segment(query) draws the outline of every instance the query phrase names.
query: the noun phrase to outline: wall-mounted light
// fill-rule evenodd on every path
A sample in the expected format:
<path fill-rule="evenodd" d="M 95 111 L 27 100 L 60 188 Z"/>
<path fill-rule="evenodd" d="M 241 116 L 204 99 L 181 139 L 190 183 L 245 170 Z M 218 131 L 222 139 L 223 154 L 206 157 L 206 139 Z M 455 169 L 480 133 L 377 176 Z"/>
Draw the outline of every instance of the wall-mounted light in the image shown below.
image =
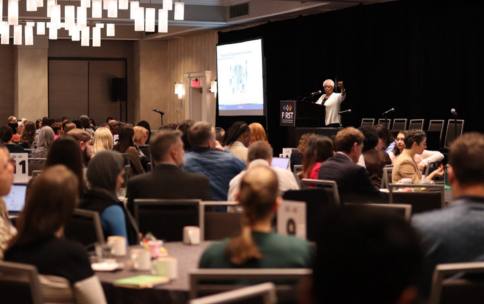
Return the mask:
<path fill-rule="evenodd" d="M 218 88 L 217 86 L 217 82 L 218 81 L 215 80 L 211 81 L 210 86 L 210 87 L 209 91 L 214 94 L 214 97 L 218 96 L 217 95 Z"/>
<path fill-rule="evenodd" d="M 175 93 L 178 97 L 178 99 L 182 99 L 185 95 L 185 88 L 184 84 L 180 83 L 175 83 Z"/>

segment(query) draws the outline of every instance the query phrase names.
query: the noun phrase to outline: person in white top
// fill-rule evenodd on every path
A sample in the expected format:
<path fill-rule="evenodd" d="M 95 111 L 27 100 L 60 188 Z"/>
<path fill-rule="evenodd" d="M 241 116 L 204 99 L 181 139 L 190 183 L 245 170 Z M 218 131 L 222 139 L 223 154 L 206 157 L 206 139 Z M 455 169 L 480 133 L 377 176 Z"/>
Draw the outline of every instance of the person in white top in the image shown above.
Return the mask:
<path fill-rule="evenodd" d="M 273 150 L 269 143 L 264 141 L 257 141 L 249 145 L 247 162 L 248 160 L 247 170 L 242 171 L 231 180 L 229 184 L 228 199 L 230 201 L 234 201 L 239 190 L 239 186 L 243 176 L 248 169 L 259 166 L 263 166 L 270 167 L 272 160 Z M 284 192 L 288 190 L 299 190 L 299 186 L 292 172 L 286 169 L 272 167 L 278 178 L 280 192 Z"/>
<path fill-rule="evenodd" d="M 444 155 L 439 151 L 427 150 L 426 149 L 420 154 L 415 154 L 414 159 L 418 166 L 421 171 L 424 171 L 427 166 L 432 163 L 438 163 L 444 159 Z M 405 141 L 405 133 L 406 132 L 402 131 L 397 134 L 395 141 L 395 145 L 393 151 L 390 151 L 388 154 L 393 164 L 396 157 L 404 150 L 405 146 L 404 139 Z"/>
<path fill-rule="evenodd" d="M 334 81 L 330 79 L 326 79 L 323 83 L 324 94 L 320 97 L 316 103 L 325 106 L 325 125 L 328 126 L 340 127 L 341 125 L 340 107 L 341 103 L 345 100 L 346 94 L 344 86 L 342 81 L 338 81 L 338 87 L 342 93 L 335 93 L 334 91 L 335 85 Z"/>

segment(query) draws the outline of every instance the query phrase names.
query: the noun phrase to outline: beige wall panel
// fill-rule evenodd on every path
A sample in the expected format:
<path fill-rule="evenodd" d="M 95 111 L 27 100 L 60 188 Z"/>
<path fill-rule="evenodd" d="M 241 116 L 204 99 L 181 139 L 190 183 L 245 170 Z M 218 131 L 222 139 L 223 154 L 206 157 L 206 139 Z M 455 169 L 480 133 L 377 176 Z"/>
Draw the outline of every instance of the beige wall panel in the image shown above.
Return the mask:
<path fill-rule="evenodd" d="M 14 60 L 15 59 L 14 52 L 14 47 L 10 46 L 5 46 L 1 45 L 0 48 L 0 122 L 4 123 L 9 115 L 12 115 L 14 112 L 14 69 L 15 65 Z"/>
<path fill-rule="evenodd" d="M 159 114 L 152 112 L 152 108 L 158 108 L 165 112 L 165 123 L 179 122 L 184 119 L 185 110 L 183 101 L 179 101 L 174 93 L 174 86 L 175 82 L 184 82 L 184 74 L 209 70 L 215 73 L 216 69 L 216 47 L 218 36 L 216 31 L 208 31 L 202 33 L 186 36 L 164 41 L 140 41 L 138 47 L 137 55 L 139 59 L 139 104 L 137 105 L 139 118 L 148 120 L 154 129 L 160 127 Z"/>
<path fill-rule="evenodd" d="M 78 119 L 79 115 L 88 113 L 88 68 L 89 62 L 80 60 L 79 61 L 69 60 L 49 60 L 49 116 L 56 118 L 65 116 Z"/>

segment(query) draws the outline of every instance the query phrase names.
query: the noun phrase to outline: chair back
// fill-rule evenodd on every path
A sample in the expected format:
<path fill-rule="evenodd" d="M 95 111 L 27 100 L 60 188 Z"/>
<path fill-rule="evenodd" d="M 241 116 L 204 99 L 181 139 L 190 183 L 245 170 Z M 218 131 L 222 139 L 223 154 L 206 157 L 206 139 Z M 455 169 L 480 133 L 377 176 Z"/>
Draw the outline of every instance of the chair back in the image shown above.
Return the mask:
<path fill-rule="evenodd" d="M 276 287 L 277 294 L 279 299 L 284 299 L 284 302 L 296 303 L 297 286 L 301 280 L 310 278 L 312 271 L 304 268 L 284 269 L 239 269 L 200 269 L 194 270 L 189 273 L 190 289 L 190 298 L 192 299 L 197 297 L 236 289 L 242 286 L 253 285 L 268 282 L 272 282 Z"/>
<path fill-rule="evenodd" d="M 442 138 L 444 127 L 445 121 L 443 120 L 430 120 L 429 123 L 429 127 L 428 125 L 427 131 L 436 132 L 440 133 L 439 134 L 439 139 L 442 140 Z"/>
<path fill-rule="evenodd" d="M 406 130 L 407 128 L 407 119 L 405 118 L 396 118 L 393 120 L 393 124 L 391 130 L 393 132 L 397 132 L 402 130 Z"/>
<path fill-rule="evenodd" d="M 411 119 L 409 122 L 408 130 L 423 130 L 424 124 L 424 119 Z"/>
<path fill-rule="evenodd" d="M 361 121 L 360 127 L 363 128 L 369 127 L 373 127 L 374 123 L 375 123 L 375 119 L 373 118 L 362 118 Z"/>
<path fill-rule="evenodd" d="M 338 187 L 335 181 L 330 180 L 314 179 L 304 179 L 302 180 L 303 188 L 311 188 L 318 187 L 327 189 L 332 193 L 333 197 L 333 202 L 337 205 L 341 204 L 340 203 L 340 198 L 338 190 Z"/>
<path fill-rule="evenodd" d="M 399 204 L 410 204 L 412 207 L 412 214 L 420 213 L 443 208 L 445 203 L 445 196 L 444 185 L 430 184 L 407 185 L 405 184 L 395 184 L 389 183 L 389 203 L 392 204 L 396 203 Z"/>
<path fill-rule="evenodd" d="M 33 158 L 29 157 L 28 160 L 28 171 L 29 176 L 32 176 L 33 171 L 42 171 L 44 168 L 46 160 L 46 158 Z"/>
<path fill-rule="evenodd" d="M 202 201 L 201 206 L 203 210 L 204 218 L 204 240 L 219 240 L 236 236 L 240 233 L 242 211 L 237 202 L 211 201 Z M 217 210 L 211 211 L 212 207 L 228 207 L 224 213 Z"/>
<path fill-rule="evenodd" d="M 199 226 L 202 239 L 204 234 L 203 215 L 203 211 L 199 200 L 189 199 L 134 199 L 134 215 L 138 225 L 140 232 L 145 233 L 150 232 L 159 239 L 166 241 L 183 241 L 183 228 L 186 226 Z"/>
<path fill-rule="evenodd" d="M 189 302 L 191 304 L 214 304 L 237 303 L 253 303 L 270 304 L 277 303 L 277 299 L 275 285 L 272 283 L 264 283 L 255 285 L 221 293 L 215 295 L 203 297 L 203 298 L 194 299 Z"/>
<path fill-rule="evenodd" d="M 0 261 L 0 293 L 2 296 L 2 302 L 9 303 L 26 303 L 40 304 L 44 303 L 38 272 L 35 266 L 17 263 Z"/>
<path fill-rule="evenodd" d="M 339 205 L 339 203 L 335 202 L 333 191 L 326 188 L 310 188 L 312 189 L 292 190 L 286 191 L 283 195 L 284 200 L 306 202 L 306 238 L 311 241 L 315 241 L 316 239 L 317 233 L 321 224 L 321 219 L 325 209 L 331 206 Z"/>
<path fill-rule="evenodd" d="M 406 221 L 410 222 L 412 206 L 405 204 L 388 204 L 366 203 L 346 203 L 343 207 L 355 210 L 369 210 L 381 213 L 392 215 L 396 215 L 402 217 Z"/>
<path fill-rule="evenodd" d="M 464 120 L 459 119 L 453 120 L 455 119 L 449 119 L 447 125 L 446 133 L 444 143 L 444 148 L 448 149 L 453 141 L 463 133 L 464 127 Z"/>
<path fill-rule="evenodd" d="M 441 264 L 437 265 L 434 271 L 430 299 L 428 304 L 461 304 L 459 303 L 474 304 L 483 303 L 484 295 L 484 262 L 471 262 L 469 263 L 461 263 Z M 458 278 L 455 276 L 460 275 Z"/>
<path fill-rule="evenodd" d="M 393 166 L 391 165 L 387 166 L 386 165 L 383 169 L 382 175 L 381 186 L 380 188 L 388 188 L 388 186 L 391 180 Z"/>
<path fill-rule="evenodd" d="M 385 126 L 388 129 L 390 129 L 391 125 L 391 119 L 381 118 L 378 119 L 378 124 L 381 125 Z"/>
<path fill-rule="evenodd" d="M 73 213 L 72 217 L 68 223 L 65 227 L 65 235 L 68 239 L 77 241 L 87 247 L 93 245 L 97 243 L 103 244 L 105 241 L 105 239 L 99 214 L 98 212 L 88 210 L 80 209 L 75 209 Z"/>

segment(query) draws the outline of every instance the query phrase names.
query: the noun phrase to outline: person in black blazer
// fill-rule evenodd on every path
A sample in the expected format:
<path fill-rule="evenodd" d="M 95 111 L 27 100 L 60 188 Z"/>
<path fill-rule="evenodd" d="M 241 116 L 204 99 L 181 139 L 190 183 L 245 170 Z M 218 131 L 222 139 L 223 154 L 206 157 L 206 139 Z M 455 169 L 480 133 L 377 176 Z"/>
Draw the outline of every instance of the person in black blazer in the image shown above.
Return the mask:
<path fill-rule="evenodd" d="M 380 201 L 381 197 L 379 190 L 373 185 L 365 168 L 356 164 L 362 152 L 364 136 L 361 131 L 351 127 L 340 130 L 337 134 L 334 142 L 336 151 L 335 155 L 323 162 L 320 169 L 318 179 L 334 180 L 337 184 L 340 196 L 342 202 L 349 202 Z"/>
<path fill-rule="evenodd" d="M 173 130 L 165 130 L 158 133 L 153 139 L 150 146 L 152 159 L 155 165 L 154 169 L 150 172 L 133 177 L 129 180 L 127 188 L 128 208 L 133 211 L 133 199 L 138 198 L 180 199 L 193 199 L 210 200 L 211 197 L 208 178 L 201 174 L 185 172 L 180 168 L 183 164 L 184 158 L 184 154 L 183 143 L 181 139 L 181 132 Z"/>

